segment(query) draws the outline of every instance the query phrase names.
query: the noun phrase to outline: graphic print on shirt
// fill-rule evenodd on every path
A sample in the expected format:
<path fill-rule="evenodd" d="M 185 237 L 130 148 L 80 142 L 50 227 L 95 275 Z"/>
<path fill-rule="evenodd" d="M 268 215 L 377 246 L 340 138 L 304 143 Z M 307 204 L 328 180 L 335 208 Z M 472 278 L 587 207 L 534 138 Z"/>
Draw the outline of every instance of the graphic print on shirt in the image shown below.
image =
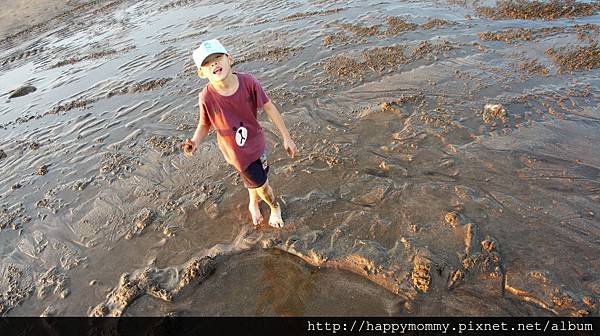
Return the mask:
<path fill-rule="evenodd" d="M 234 127 L 232 128 L 235 133 L 235 136 L 236 144 L 241 147 L 244 146 L 247 140 L 247 133 L 248 133 L 247 129 L 243 126 L 243 122 L 240 122 L 240 127 L 238 128 Z"/>

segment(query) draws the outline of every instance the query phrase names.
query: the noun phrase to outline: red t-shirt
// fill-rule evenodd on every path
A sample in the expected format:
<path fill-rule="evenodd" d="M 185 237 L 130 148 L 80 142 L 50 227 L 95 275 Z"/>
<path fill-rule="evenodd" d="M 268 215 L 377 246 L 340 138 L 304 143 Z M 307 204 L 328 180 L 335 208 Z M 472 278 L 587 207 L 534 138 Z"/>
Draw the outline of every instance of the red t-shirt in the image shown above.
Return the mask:
<path fill-rule="evenodd" d="M 250 164 L 258 159 L 265 150 L 265 139 L 263 130 L 257 119 L 257 110 L 270 100 L 258 81 L 250 74 L 236 73 L 240 85 L 237 90 L 232 96 L 221 96 L 209 83 L 201 92 L 199 96 L 200 112 L 200 124 L 215 127 L 219 147 L 227 162 L 232 165 L 239 171 L 245 170 Z"/>

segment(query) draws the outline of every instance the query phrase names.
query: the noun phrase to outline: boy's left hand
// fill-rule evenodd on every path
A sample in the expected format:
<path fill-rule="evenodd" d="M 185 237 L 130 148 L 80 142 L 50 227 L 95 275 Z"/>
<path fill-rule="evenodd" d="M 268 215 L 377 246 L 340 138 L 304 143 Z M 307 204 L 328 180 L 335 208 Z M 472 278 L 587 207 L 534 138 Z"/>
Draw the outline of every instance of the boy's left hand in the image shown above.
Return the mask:
<path fill-rule="evenodd" d="M 193 156 L 193 155 L 196 150 L 197 146 L 192 139 L 187 139 L 182 145 L 181 143 L 181 147 L 183 150 L 184 154 L 186 157 L 190 157 Z"/>
<path fill-rule="evenodd" d="M 297 152 L 297 149 L 295 144 L 293 140 L 289 139 L 290 140 L 284 140 L 284 147 L 289 156 L 290 156 L 293 158 L 294 158 Z"/>

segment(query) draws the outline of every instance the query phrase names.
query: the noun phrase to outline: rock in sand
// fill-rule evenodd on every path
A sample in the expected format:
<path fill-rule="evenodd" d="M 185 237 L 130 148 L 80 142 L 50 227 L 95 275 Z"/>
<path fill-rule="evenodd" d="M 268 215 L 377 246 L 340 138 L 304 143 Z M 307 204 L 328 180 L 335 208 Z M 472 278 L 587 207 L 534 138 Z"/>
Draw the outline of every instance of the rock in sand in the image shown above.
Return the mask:
<path fill-rule="evenodd" d="M 37 90 L 37 88 L 33 86 L 29 85 L 25 85 L 16 89 L 10 94 L 9 99 L 14 98 L 15 98 L 27 95 Z"/>

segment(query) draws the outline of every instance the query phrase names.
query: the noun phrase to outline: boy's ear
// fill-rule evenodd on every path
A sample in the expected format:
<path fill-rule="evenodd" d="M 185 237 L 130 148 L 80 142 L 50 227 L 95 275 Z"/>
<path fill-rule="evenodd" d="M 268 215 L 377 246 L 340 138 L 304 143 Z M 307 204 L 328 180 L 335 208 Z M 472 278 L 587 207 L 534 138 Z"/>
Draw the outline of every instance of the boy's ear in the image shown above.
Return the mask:
<path fill-rule="evenodd" d="M 198 68 L 197 73 L 200 78 L 205 79 L 207 78 L 207 76 L 204 72 L 204 69 L 202 68 Z"/>
<path fill-rule="evenodd" d="M 234 59 L 231 55 L 227 55 L 228 57 L 230 67 L 231 66 L 234 64 Z"/>

